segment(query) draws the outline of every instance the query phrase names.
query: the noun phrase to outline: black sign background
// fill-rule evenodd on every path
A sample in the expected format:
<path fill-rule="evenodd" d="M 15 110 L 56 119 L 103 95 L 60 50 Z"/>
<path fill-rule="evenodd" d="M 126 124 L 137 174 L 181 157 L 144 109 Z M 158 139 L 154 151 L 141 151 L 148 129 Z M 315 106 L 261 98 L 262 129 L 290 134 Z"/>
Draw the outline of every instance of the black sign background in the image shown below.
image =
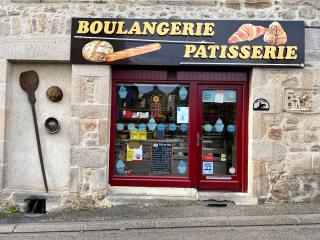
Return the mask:
<path fill-rule="evenodd" d="M 171 171 L 172 151 L 172 144 L 170 143 L 164 143 L 154 142 L 156 143 L 152 143 L 152 172 L 169 172 Z"/>
<path fill-rule="evenodd" d="M 293 60 L 272 60 L 254 59 L 221 59 L 217 58 L 213 59 L 184 59 L 185 43 L 164 43 L 160 41 L 161 46 L 160 50 L 142 55 L 116 61 L 109 63 L 95 63 L 85 60 L 82 55 L 82 49 L 84 45 L 93 40 L 106 37 L 111 38 L 120 38 L 144 40 L 158 40 L 185 41 L 199 42 L 199 46 L 201 41 L 215 42 L 215 45 L 236 45 L 240 47 L 244 45 L 254 46 L 255 45 L 264 46 L 268 44 L 263 41 L 263 35 L 249 42 L 247 41 L 229 44 L 227 39 L 243 24 L 249 23 L 258 26 L 268 27 L 273 21 L 243 20 L 177 20 L 155 19 L 107 19 L 85 18 L 72 18 L 72 25 L 71 54 L 71 62 L 74 64 L 93 64 L 148 65 L 160 65 L 167 66 L 171 65 L 175 66 L 182 65 L 223 65 L 246 66 L 256 65 L 265 66 L 290 66 L 303 67 L 304 61 L 305 46 L 304 21 L 278 21 L 281 25 L 287 34 L 288 40 L 285 46 L 298 46 L 297 59 Z M 107 35 L 103 33 L 94 35 L 89 33 L 84 35 L 76 34 L 79 20 L 92 22 L 97 20 L 102 21 L 125 21 L 125 29 L 129 29 L 134 21 L 145 22 L 143 21 L 156 22 L 190 22 L 197 23 L 214 22 L 215 26 L 214 30 L 216 34 L 212 37 L 182 36 L 172 36 L 168 35 L 162 36 L 155 34 L 153 36 L 125 35 Z M 152 43 L 138 41 L 112 40 L 108 39 L 107 41 L 112 45 L 115 51 L 123 50 L 134 47 L 141 46 Z M 95 37 L 93 39 L 89 39 L 75 38 L 75 36 Z"/>

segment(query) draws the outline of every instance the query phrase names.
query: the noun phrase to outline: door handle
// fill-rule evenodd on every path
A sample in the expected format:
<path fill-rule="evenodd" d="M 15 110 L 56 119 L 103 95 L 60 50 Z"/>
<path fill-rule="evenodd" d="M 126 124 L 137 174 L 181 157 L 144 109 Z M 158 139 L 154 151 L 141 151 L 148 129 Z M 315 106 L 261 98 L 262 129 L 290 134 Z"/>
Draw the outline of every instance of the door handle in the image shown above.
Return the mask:
<path fill-rule="evenodd" d="M 200 138 L 200 134 L 201 133 L 197 132 L 197 147 L 201 146 L 200 145 L 200 140 L 202 140 L 201 136 Z"/>

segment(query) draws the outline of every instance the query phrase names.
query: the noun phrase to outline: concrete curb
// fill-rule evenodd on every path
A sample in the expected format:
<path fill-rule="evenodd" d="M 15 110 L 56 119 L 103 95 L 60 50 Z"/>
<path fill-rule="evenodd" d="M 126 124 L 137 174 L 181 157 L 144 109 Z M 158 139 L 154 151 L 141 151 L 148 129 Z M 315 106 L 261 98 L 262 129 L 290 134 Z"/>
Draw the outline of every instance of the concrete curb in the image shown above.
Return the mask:
<path fill-rule="evenodd" d="M 268 226 L 291 225 L 303 225 L 320 224 L 320 214 L 306 214 L 302 215 L 280 215 L 258 216 L 246 216 L 224 217 L 208 217 L 186 218 L 172 218 L 150 219 L 124 220 L 101 221 L 89 222 L 70 222 L 48 223 L 37 223 L 15 224 L 8 224 L 0 225 L 0 234 L 17 233 L 65 232 L 92 231 L 103 231 L 137 229 L 150 229 L 173 228 L 211 227 L 231 227 L 254 226 Z"/>

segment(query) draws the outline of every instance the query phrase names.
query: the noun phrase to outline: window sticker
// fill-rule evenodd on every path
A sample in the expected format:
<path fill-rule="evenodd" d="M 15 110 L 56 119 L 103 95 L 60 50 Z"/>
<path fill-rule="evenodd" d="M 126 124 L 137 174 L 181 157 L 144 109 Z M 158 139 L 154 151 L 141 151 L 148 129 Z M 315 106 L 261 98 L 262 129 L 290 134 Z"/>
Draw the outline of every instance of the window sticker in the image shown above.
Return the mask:
<path fill-rule="evenodd" d="M 214 102 L 215 98 L 215 91 L 211 90 L 204 90 L 203 92 L 203 96 L 202 101 L 205 102 Z"/>
<path fill-rule="evenodd" d="M 217 92 L 215 95 L 215 101 L 213 102 L 219 103 L 223 103 L 224 101 L 224 93 L 222 92 Z"/>
<path fill-rule="evenodd" d="M 213 174 L 213 162 L 202 162 L 202 174 L 204 175 Z"/>
<path fill-rule="evenodd" d="M 229 170 L 230 175 L 231 174 L 235 174 L 236 173 L 236 169 L 234 167 L 230 167 Z"/>

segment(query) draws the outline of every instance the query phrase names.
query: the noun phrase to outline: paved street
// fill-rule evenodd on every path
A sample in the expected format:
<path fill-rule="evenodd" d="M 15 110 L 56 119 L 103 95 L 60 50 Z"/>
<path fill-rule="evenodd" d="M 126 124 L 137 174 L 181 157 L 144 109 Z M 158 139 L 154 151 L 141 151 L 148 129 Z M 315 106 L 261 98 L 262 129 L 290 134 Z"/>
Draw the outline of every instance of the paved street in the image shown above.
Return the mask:
<path fill-rule="evenodd" d="M 33 215 L 21 213 L 0 217 L 0 239 L 56 239 L 60 240 L 67 239 L 131 239 L 135 240 L 152 239 L 195 239 L 200 240 L 213 239 L 222 240 L 261 239 L 266 240 L 270 239 L 275 240 L 279 239 L 302 240 L 320 239 L 320 204 L 288 204 L 243 206 L 211 207 L 205 202 L 198 202 L 188 203 L 183 201 L 180 202 L 149 202 L 150 205 L 129 205 L 113 206 L 112 208 L 69 211 L 53 212 L 42 215 Z"/>
<path fill-rule="evenodd" d="M 99 239 L 105 239 L 122 240 L 126 239 L 139 240 L 150 239 L 154 240 L 161 239 L 176 239 L 205 240 L 209 239 L 228 240 L 245 240 L 249 239 L 262 240 L 275 240 L 279 239 L 283 240 L 287 239 L 294 240 L 303 240 L 320 239 L 320 225 L 307 225 L 303 226 L 265 226 L 243 227 L 227 227 L 185 228 L 163 229 L 144 229 L 116 231 L 105 231 L 71 232 L 33 233 L 0 234 L 0 240 L 21 239 L 27 240 L 42 239 L 40 240 L 46 239 L 50 240 L 57 239 L 61 240 L 62 239 L 88 239 L 92 240 Z"/>

